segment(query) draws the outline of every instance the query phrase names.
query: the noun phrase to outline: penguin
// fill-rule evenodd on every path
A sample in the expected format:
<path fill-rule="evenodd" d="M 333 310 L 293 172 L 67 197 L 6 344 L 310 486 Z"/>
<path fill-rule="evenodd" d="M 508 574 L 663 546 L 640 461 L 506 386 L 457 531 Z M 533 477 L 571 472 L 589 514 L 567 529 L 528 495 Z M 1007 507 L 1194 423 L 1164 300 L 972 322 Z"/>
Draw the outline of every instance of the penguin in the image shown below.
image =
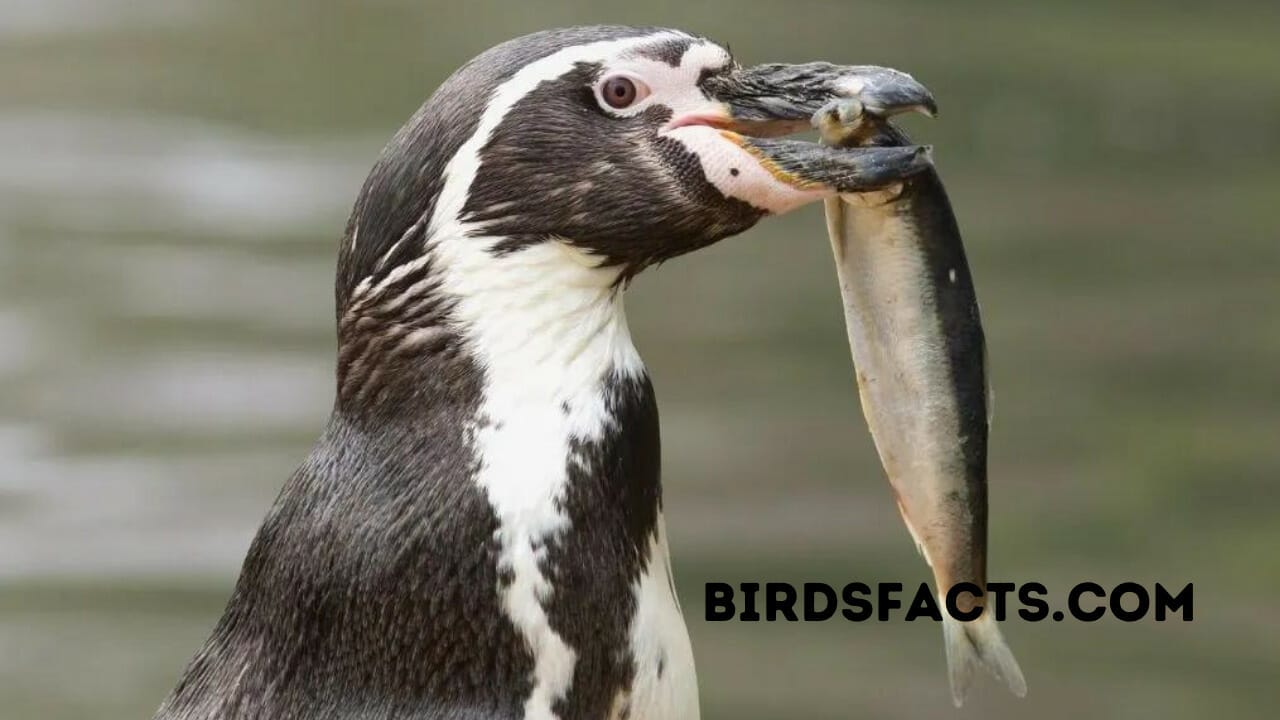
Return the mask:
<path fill-rule="evenodd" d="M 338 345 L 334 409 L 318 442 L 284 486 L 253 539 L 225 611 L 155 716 L 157 720 L 572 719 L 697 720 L 699 712 L 693 653 L 674 588 L 662 512 L 658 413 L 653 386 L 628 332 L 623 300 L 630 281 L 644 269 L 744 231 L 761 219 L 840 193 L 880 190 L 930 167 L 928 147 L 834 148 L 793 138 L 825 104 L 846 97 L 884 115 L 933 105 L 927 91 L 907 75 L 884 68 L 817 63 L 740 66 L 723 46 L 692 34 L 660 28 L 594 26 L 537 32 L 499 45 L 469 61 L 443 83 L 388 143 L 363 184 L 339 245 L 335 290 Z"/>

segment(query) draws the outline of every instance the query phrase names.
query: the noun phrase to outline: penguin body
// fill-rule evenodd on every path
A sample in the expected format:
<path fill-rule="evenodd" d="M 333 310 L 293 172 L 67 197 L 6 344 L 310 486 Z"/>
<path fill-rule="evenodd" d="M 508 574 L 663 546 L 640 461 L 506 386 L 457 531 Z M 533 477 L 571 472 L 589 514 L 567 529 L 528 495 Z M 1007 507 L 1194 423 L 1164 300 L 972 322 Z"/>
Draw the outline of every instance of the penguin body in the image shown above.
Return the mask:
<path fill-rule="evenodd" d="M 658 416 L 652 385 L 627 329 L 622 297 L 629 280 L 645 268 L 740 232 L 762 218 L 836 193 L 881 186 L 923 166 L 916 148 L 824 149 L 810 143 L 759 140 L 730 130 L 737 122 L 774 135 L 806 125 L 808 116 L 840 90 L 850 69 L 822 64 L 742 69 L 721 46 L 682 32 L 649 28 L 593 27 L 542 32 L 505 43 L 471 60 L 443 84 L 388 144 L 362 187 L 340 245 L 336 289 L 338 347 L 336 405 L 321 439 L 283 489 L 253 541 L 225 613 L 156 716 L 160 720 L 550 719 L 695 720 L 699 715 L 693 656 L 674 590 L 663 523 Z"/>

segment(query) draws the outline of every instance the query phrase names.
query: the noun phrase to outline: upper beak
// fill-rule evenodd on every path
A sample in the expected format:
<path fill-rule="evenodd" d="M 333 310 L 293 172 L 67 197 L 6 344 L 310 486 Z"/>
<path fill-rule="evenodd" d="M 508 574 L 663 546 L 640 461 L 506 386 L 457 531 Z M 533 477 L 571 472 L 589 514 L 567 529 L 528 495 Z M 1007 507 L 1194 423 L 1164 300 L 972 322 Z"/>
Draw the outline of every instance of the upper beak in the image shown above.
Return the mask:
<path fill-rule="evenodd" d="M 708 78 L 706 88 L 714 98 L 727 104 L 731 115 L 736 122 L 778 127 L 806 127 L 815 114 L 833 101 L 855 99 L 861 103 L 865 112 L 883 118 L 907 112 L 920 112 L 931 117 L 937 113 L 936 101 L 928 90 L 908 74 L 892 69 L 875 66 L 841 66 L 822 62 L 795 65 L 764 64 Z"/>
<path fill-rule="evenodd" d="M 932 165 L 928 146 L 905 145 L 898 147 L 831 147 L 777 136 L 807 130 L 820 114 L 840 105 L 840 117 L 848 119 L 848 107 L 856 107 L 863 119 L 881 120 L 900 113 L 919 112 L 933 117 L 938 109 L 930 92 L 908 74 L 877 66 L 843 66 L 819 62 L 794 65 L 770 64 L 738 69 L 706 79 L 703 89 L 726 110 L 727 116 L 720 125 L 733 133 L 729 138 L 743 146 L 779 179 L 804 189 L 827 189 L 842 193 L 878 190 L 922 171 Z"/>

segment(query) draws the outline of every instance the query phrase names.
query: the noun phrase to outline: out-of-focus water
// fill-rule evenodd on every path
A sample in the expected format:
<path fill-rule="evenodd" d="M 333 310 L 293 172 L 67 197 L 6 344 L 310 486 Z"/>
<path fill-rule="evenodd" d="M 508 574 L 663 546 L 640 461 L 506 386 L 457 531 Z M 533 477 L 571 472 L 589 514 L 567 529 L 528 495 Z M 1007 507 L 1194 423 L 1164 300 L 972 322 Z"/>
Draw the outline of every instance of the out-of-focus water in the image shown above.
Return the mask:
<path fill-rule="evenodd" d="M 992 682 L 957 717 L 1267 717 L 1280 661 L 1275 481 L 1280 470 L 1280 221 L 1280 56 L 1276 10 L 1237 3 L 1185 9 L 1164 4 L 871 2 L 603 3 L 444 4 L 421 1 L 0 0 L 0 720 L 148 717 L 214 623 L 260 516 L 319 431 L 332 401 L 332 277 L 336 240 L 360 182 L 384 141 L 452 68 L 495 42 L 542 27 L 604 21 L 676 25 L 729 42 L 743 62 L 820 59 L 901 66 L 936 90 L 943 115 L 910 128 L 936 148 L 966 237 L 985 317 L 997 399 L 991 465 L 993 575 L 1044 582 L 1059 594 L 1075 581 L 1197 583 L 1194 623 L 1010 623 L 1006 631 L 1032 687 L 1024 702 L 1005 697 Z M 821 213 L 812 207 L 643 276 L 628 301 L 634 335 L 654 375 L 663 414 L 667 516 L 708 718 L 951 716 L 939 630 L 932 623 L 714 624 L 701 620 L 704 581 L 922 581 L 927 572 L 901 527 L 858 411 Z"/>

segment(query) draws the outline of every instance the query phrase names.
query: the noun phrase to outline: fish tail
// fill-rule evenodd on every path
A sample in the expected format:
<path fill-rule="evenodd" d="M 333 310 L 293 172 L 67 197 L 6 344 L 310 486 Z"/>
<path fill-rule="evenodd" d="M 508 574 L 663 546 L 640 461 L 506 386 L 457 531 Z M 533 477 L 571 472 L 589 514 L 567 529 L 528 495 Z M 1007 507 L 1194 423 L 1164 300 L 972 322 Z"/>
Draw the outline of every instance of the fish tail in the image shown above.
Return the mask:
<path fill-rule="evenodd" d="M 984 611 L 975 621 L 962 622 L 944 613 L 943 622 L 944 639 L 953 701 L 957 708 L 962 705 L 974 673 L 974 668 L 980 665 L 984 666 L 996 677 L 1003 680 L 1016 696 L 1023 697 L 1026 693 L 1026 683 L 1017 661 L 1006 643 L 992 614 Z"/>

